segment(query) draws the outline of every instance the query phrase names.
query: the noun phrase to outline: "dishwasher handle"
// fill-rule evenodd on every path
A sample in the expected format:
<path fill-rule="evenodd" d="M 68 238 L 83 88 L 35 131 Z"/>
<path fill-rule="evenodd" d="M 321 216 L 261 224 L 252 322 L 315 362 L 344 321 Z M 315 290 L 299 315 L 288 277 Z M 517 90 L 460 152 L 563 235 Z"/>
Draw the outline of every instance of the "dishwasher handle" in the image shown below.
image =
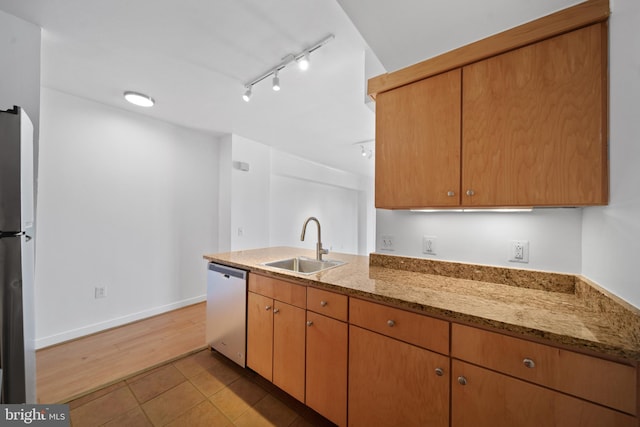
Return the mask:
<path fill-rule="evenodd" d="M 219 273 L 223 275 L 227 278 L 233 277 L 238 278 L 244 280 L 246 279 L 247 272 L 246 271 L 214 263 L 209 263 L 208 270 Z"/>

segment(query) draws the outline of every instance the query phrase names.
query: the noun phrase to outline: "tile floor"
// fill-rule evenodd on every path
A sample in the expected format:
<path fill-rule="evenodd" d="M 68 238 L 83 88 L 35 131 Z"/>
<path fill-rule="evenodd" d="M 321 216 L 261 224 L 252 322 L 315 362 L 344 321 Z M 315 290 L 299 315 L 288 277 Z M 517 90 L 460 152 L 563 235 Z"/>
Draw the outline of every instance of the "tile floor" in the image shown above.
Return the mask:
<path fill-rule="evenodd" d="M 193 426 L 290 426 L 294 427 L 311 426 L 333 426 L 331 423 L 275 387 L 252 371 L 242 369 L 214 351 L 203 350 L 193 354 L 122 381 L 75 400 L 69 402 L 71 422 L 73 427 L 94 426 L 170 426 L 174 427 Z"/>

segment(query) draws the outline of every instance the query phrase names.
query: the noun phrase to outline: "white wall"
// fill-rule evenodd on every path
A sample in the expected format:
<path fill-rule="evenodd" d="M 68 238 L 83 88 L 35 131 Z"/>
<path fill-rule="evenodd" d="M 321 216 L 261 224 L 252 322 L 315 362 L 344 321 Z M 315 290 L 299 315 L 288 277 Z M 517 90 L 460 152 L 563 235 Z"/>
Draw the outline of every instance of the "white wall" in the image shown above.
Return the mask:
<path fill-rule="evenodd" d="M 216 141 L 207 135 L 52 90 L 43 88 L 42 93 L 40 180 L 36 277 L 36 332 L 39 348 L 202 300 L 205 294 L 206 272 L 201 254 L 217 251 L 217 195 L 218 182 Z M 94 299 L 94 286 L 107 286 L 107 298 Z"/>
<path fill-rule="evenodd" d="M 271 246 L 286 246 L 301 247 L 315 250 L 317 239 L 317 228 L 315 223 L 309 224 L 304 243 L 300 239 L 302 226 L 308 217 L 315 216 L 321 224 L 323 246 L 331 251 L 367 255 L 367 237 L 374 234 L 374 211 L 369 203 L 373 189 L 366 184 L 370 182 L 348 172 L 335 169 L 272 149 L 271 163 L 272 167 L 270 201 L 270 216 Z"/>
<path fill-rule="evenodd" d="M 37 26 L 0 11 L 0 109 L 5 110 L 11 108 L 16 105 L 24 108 L 34 125 L 34 137 L 37 149 L 40 109 L 40 59 L 41 29 Z"/>
<path fill-rule="evenodd" d="M 582 270 L 583 274 L 637 307 L 640 307 L 640 284 L 637 266 L 640 255 L 640 140 L 640 32 L 640 3 L 636 0 L 611 0 L 612 14 L 609 21 L 610 33 L 610 172 L 610 204 L 606 207 L 585 209 L 583 232 L 583 255 Z"/>
<path fill-rule="evenodd" d="M 383 253 L 480 264 L 572 273 L 579 273 L 581 265 L 581 237 L 582 209 L 542 209 L 529 212 L 505 213 L 460 212 L 456 213 L 448 212 L 418 212 L 378 210 L 377 219 L 378 252 Z M 509 246 L 511 240 L 529 240 L 529 264 L 508 262 Z M 436 255 L 422 254 L 422 239 L 424 235 L 436 237 Z M 392 234 L 394 243 L 394 251 L 382 250 L 381 237 Z"/>
<path fill-rule="evenodd" d="M 232 135 L 232 164 L 231 177 L 232 181 L 231 200 L 231 221 L 230 225 L 231 245 L 231 250 L 238 250 L 265 247 L 269 246 L 269 223 L 270 147 L 237 135 Z M 236 166 L 239 161 L 249 165 L 249 171 L 242 171 Z"/>

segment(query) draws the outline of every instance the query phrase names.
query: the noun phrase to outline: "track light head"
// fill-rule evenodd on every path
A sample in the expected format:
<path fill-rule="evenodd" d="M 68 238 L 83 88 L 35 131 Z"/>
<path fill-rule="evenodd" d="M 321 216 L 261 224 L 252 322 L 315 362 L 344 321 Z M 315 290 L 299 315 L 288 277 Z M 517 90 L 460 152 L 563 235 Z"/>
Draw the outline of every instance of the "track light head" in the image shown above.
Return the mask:
<path fill-rule="evenodd" d="M 252 95 L 252 86 L 247 86 L 247 88 L 245 92 L 242 97 L 245 102 L 249 102 Z"/>
<path fill-rule="evenodd" d="M 365 151 L 364 146 L 361 145 L 361 154 L 364 158 L 365 157 L 367 156 L 367 152 Z"/>
<path fill-rule="evenodd" d="M 278 72 L 277 70 L 274 72 L 274 76 L 272 82 L 272 87 L 274 91 L 279 91 L 280 89 L 280 80 L 278 76 Z"/>
<path fill-rule="evenodd" d="M 297 61 L 299 69 L 304 71 L 308 69 L 309 67 L 309 54 L 308 52 L 304 52 L 303 56 L 298 57 L 296 61 Z"/>

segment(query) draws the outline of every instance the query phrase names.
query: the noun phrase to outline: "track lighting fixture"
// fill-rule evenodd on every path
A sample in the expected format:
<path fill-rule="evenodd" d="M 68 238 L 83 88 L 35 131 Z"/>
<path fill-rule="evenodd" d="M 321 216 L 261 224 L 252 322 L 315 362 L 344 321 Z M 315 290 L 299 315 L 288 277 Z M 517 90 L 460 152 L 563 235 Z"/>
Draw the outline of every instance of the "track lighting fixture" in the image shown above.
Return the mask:
<path fill-rule="evenodd" d="M 299 69 L 304 71 L 308 69 L 309 67 L 309 54 L 308 52 L 304 52 L 304 54 L 296 59 Z"/>
<path fill-rule="evenodd" d="M 244 94 L 243 95 L 243 99 L 245 102 L 249 102 L 252 94 L 252 87 L 250 86 L 248 86 Z"/>
<path fill-rule="evenodd" d="M 309 57 L 311 53 L 323 46 L 336 37 L 332 33 L 316 43 L 297 54 L 288 54 L 282 59 L 280 63 L 266 72 L 245 84 L 246 90 L 242 97 L 248 103 L 251 96 L 253 86 L 263 80 L 273 75 L 272 82 L 272 87 L 274 91 L 280 91 L 280 83 L 279 72 L 295 60 L 301 70 L 306 70 L 309 66 Z"/>
<path fill-rule="evenodd" d="M 365 151 L 364 146 L 361 146 L 361 154 L 364 158 L 365 157 L 367 156 L 367 152 Z"/>

